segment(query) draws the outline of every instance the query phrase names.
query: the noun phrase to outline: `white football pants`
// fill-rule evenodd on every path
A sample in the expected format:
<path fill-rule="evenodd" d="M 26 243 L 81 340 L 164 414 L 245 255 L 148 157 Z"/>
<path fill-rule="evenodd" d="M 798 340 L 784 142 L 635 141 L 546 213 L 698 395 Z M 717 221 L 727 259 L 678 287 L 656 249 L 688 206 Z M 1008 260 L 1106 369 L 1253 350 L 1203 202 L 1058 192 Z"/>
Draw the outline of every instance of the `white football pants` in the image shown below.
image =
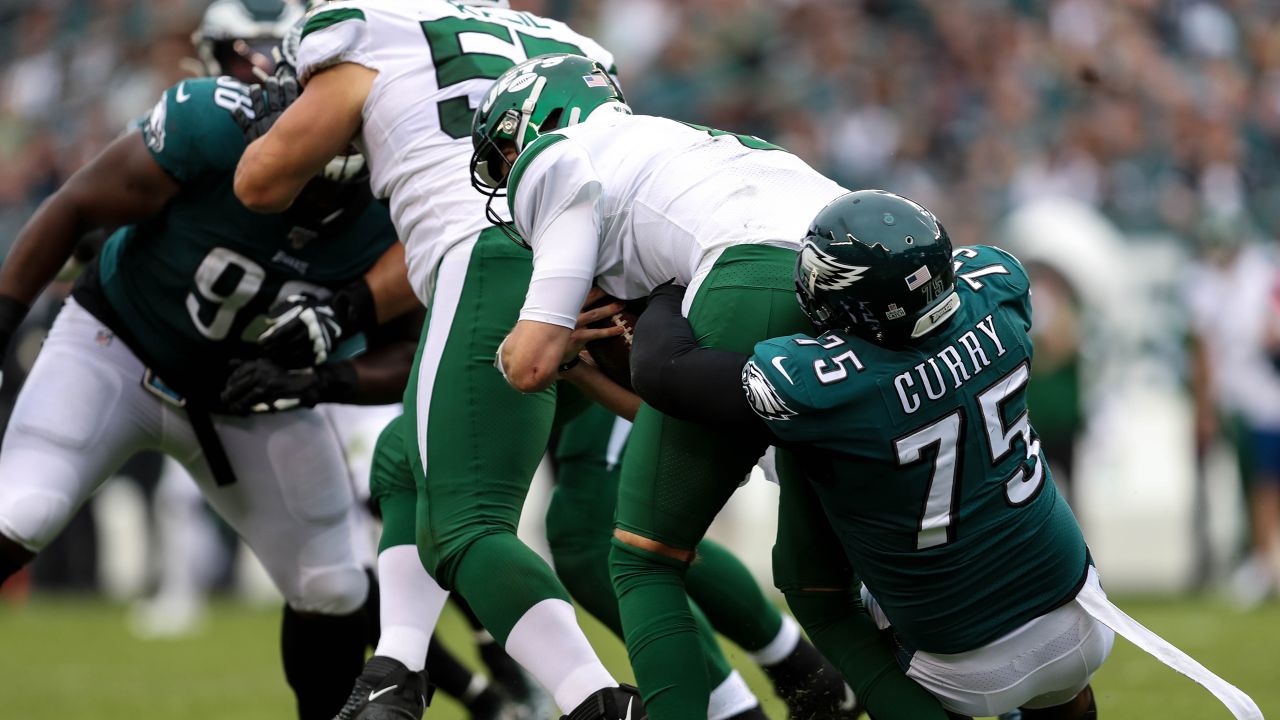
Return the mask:
<path fill-rule="evenodd" d="M 39 551 L 57 535 L 79 506 L 132 454 L 149 448 L 172 456 L 192 474 L 207 501 L 249 545 L 293 609 L 303 612 L 346 614 L 362 606 L 369 587 L 353 549 L 355 503 L 338 439 L 320 413 L 307 409 L 250 417 L 216 416 L 212 419 L 238 481 L 230 485 L 216 486 L 184 410 L 157 397 L 141 385 L 145 366 L 125 344 L 71 298 L 59 314 L 16 403 L 0 452 L 0 533 L 30 550 Z"/>

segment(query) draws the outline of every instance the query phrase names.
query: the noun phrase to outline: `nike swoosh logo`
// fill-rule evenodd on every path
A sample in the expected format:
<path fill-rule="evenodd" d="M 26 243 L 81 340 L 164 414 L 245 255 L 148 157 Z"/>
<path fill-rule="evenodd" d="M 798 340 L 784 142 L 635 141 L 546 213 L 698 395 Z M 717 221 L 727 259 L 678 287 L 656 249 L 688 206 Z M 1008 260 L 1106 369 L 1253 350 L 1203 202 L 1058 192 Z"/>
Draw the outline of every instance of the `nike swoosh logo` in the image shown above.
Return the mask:
<path fill-rule="evenodd" d="M 371 702 L 382 695 L 392 691 L 398 687 L 397 684 L 389 687 L 374 691 L 369 694 L 369 701 Z"/>
<path fill-rule="evenodd" d="M 621 720 L 631 720 L 632 716 L 632 711 L 634 702 L 634 698 L 631 698 L 628 700 L 627 711 L 625 715 Z"/>
<path fill-rule="evenodd" d="M 176 90 L 175 96 L 178 103 L 183 103 L 190 99 L 191 95 L 185 92 L 185 81 L 180 83 Z"/>
<path fill-rule="evenodd" d="M 786 371 L 781 363 L 787 358 L 780 356 L 776 356 L 771 361 L 772 365 L 786 378 L 788 382 L 794 385 L 794 381 Z"/>

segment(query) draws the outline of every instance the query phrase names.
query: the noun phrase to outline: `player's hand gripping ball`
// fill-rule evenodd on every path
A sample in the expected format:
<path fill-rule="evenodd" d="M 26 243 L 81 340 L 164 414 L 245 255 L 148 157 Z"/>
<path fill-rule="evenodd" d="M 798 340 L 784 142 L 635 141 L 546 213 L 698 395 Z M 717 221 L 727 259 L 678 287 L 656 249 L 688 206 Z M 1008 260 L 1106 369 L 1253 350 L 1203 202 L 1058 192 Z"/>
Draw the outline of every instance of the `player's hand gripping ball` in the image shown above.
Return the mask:
<path fill-rule="evenodd" d="M 623 328 L 623 332 L 615 336 L 588 342 L 585 347 L 595 365 L 609 378 L 628 390 L 632 390 L 630 371 L 630 358 L 635 324 L 645 307 L 646 299 L 623 301 L 608 295 L 602 295 L 599 299 L 589 305 L 587 309 L 620 302 L 624 304 L 623 310 L 607 318 L 592 323 L 587 327 L 600 328 L 619 326 Z"/>

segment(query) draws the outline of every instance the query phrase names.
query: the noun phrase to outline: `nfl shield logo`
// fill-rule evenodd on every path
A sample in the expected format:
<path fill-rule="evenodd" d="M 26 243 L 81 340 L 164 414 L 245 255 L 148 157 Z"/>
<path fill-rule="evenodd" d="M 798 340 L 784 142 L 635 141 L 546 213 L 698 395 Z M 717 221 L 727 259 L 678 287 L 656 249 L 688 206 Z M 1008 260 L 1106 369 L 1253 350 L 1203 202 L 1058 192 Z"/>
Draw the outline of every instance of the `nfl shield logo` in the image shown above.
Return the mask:
<path fill-rule="evenodd" d="M 927 266 L 923 266 L 905 278 L 908 289 L 914 291 L 933 278 Z"/>

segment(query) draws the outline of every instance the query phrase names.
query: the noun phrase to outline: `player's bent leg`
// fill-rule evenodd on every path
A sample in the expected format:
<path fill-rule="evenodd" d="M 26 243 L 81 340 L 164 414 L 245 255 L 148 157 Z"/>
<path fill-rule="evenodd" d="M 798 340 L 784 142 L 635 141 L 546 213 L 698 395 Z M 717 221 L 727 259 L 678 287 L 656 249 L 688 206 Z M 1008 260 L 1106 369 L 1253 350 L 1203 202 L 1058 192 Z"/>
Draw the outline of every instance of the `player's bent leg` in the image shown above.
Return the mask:
<path fill-rule="evenodd" d="M 979 716 L 986 716 L 1022 708 L 1023 718 L 1031 711 L 1051 708 L 1057 713 L 1087 712 L 1087 699 L 1082 694 L 1092 676 L 1103 664 L 1114 642 L 1114 632 L 1093 618 L 1077 601 L 1073 600 L 978 648 L 961 653 L 941 654 L 917 651 L 911 655 L 907 674 L 936 696 L 949 710 Z M 1087 583 L 1098 583 L 1095 573 L 1091 573 Z"/>
<path fill-rule="evenodd" d="M 16 401 L 6 429 L 0 456 L 0 582 L 12 575 L 53 539 L 105 478 L 135 452 L 152 444 L 160 416 L 159 402 L 139 385 L 145 368 L 135 355 L 96 319 L 71 299 L 59 314 Z"/>
<path fill-rule="evenodd" d="M 406 401 L 406 414 L 413 430 L 405 444 L 419 489 L 417 539 L 424 566 L 445 587 L 461 593 L 496 640 L 549 690 L 563 709 L 573 710 L 601 689 L 616 689 L 616 682 L 596 657 L 577 623 L 567 594 L 545 561 L 517 539 L 515 532 L 528 486 L 545 449 L 555 411 L 555 389 L 533 394 L 516 393 L 492 367 L 492 357 L 517 317 L 531 270 L 527 254 L 499 233 L 485 231 L 472 246 L 455 246 L 442 260 Z"/>
<path fill-rule="evenodd" d="M 609 538 L 612 532 L 622 450 L 629 432 L 630 423 L 617 418 L 601 406 L 592 406 L 562 427 L 556 449 L 556 482 L 546 516 L 547 536 L 556 573 L 578 605 L 623 639 L 623 634 L 618 606 L 609 575 Z M 700 632 L 711 691 L 708 715 L 709 720 L 725 720 L 759 708 L 759 701 L 727 662 L 712 626 L 700 609 L 693 605 L 691 609 Z"/>
<path fill-rule="evenodd" d="M 777 459 L 780 478 L 779 523 L 773 558 L 775 582 L 786 598 L 789 606 L 816 646 L 840 671 L 853 690 L 858 703 L 879 720 L 944 720 L 948 717 L 937 700 L 905 676 L 889 647 L 883 641 L 879 629 L 864 611 L 858 596 L 856 578 L 807 480 L 798 474 L 792 454 L 779 451 Z"/>
<path fill-rule="evenodd" d="M 1096 720 L 1098 715 L 1095 697 L 1090 686 L 1087 686 L 1070 701 L 1061 705 L 1047 708 L 1022 708 L 1022 720 Z"/>
<path fill-rule="evenodd" d="M 287 413 L 243 418 L 215 416 L 214 423 L 238 479 L 234 484 L 216 485 L 187 423 L 175 423 L 166 440 L 169 450 L 187 466 L 210 504 L 248 544 L 287 601 L 280 640 L 286 677 L 294 691 L 301 720 L 330 720 L 341 709 L 363 664 L 368 629 L 365 608 L 370 582 L 354 551 L 353 495 L 346 477 L 340 445 L 329 424 L 314 410 L 298 410 Z"/>
<path fill-rule="evenodd" d="M 853 695 L 837 669 L 808 641 L 802 637 L 796 621 L 780 612 L 765 596 L 755 579 L 742 563 L 726 549 L 711 540 L 704 540 L 697 548 L 698 556 L 685 578 L 689 594 L 705 612 L 715 630 L 750 653 L 769 679 L 779 697 L 786 703 L 791 717 L 852 717 L 857 710 Z"/>
<path fill-rule="evenodd" d="M 403 415 L 390 422 L 380 435 L 375 450 L 370 477 L 371 497 L 382 517 L 383 529 L 379 544 L 378 571 L 380 582 L 382 632 L 375 654 L 394 658 L 414 671 L 422 670 L 431 636 L 449 594 L 425 571 L 416 548 L 416 527 L 418 494 L 411 467 L 403 451 L 403 434 L 407 425 Z"/>
<path fill-rule="evenodd" d="M 425 669 L 432 634 L 448 594 L 427 574 L 420 561 L 415 543 L 417 490 L 410 466 L 403 452 L 404 418 L 399 415 L 384 427 L 375 446 L 369 477 L 371 499 L 383 521 L 377 563 L 379 581 L 378 594 L 379 637 L 373 656 L 365 664 L 336 720 L 374 720 L 381 715 L 399 719 L 420 718 L 427 702 Z"/>

